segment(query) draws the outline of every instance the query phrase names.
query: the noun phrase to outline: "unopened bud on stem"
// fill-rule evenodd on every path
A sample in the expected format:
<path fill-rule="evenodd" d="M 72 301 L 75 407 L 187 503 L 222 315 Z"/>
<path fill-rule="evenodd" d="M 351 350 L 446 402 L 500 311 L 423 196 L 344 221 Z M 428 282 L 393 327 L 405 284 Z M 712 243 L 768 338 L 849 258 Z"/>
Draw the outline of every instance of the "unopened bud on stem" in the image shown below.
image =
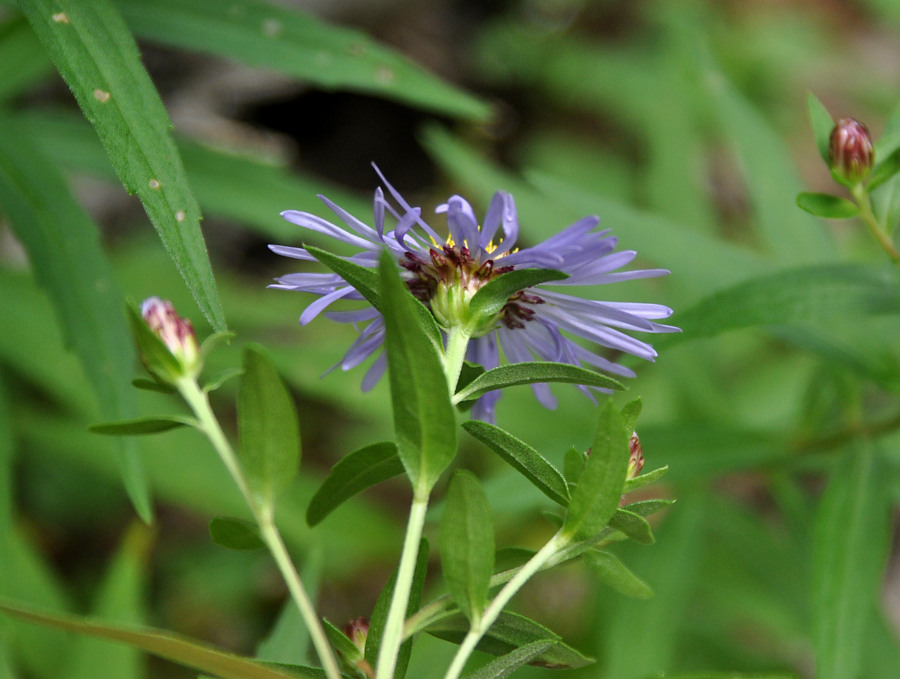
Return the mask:
<path fill-rule="evenodd" d="M 150 297 L 141 304 L 141 316 L 150 330 L 159 338 L 175 360 L 177 367 L 174 371 L 171 365 L 156 365 L 149 355 L 151 352 L 143 351 L 143 358 L 152 372 L 166 381 L 181 377 L 195 377 L 201 372 L 202 364 L 200 348 L 191 321 L 179 316 L 170 302 L 156 297 Z"/>
<path fill-rule="evenodd" d="M 642 448 L 639 437 L 634 431 L 629 442 L 629 448 L 630 456 L 628 465 L 626 478 L 629 480 L 636 478 L 639 474 L 644 464 L 644 460 L 642 452 Z"/>
<path fill-rule="evenodd" d="M 830 134 L 829 155 L 830 166 L 837 177 L 844 180 L 848 184 L 857 184 L 867 176 L 874 163 L 874 151 L 870 133 L 864 124 L 852 118 L 841 118 Z"/>

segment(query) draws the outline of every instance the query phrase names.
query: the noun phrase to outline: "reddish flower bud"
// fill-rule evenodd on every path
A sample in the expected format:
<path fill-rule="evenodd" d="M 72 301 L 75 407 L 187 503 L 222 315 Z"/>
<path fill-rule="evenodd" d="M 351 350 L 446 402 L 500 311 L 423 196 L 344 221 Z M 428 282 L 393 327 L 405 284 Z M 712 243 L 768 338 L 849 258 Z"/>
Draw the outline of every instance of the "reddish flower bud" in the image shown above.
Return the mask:
<path fill-rule="evenodd" d="M 642 452 L 642 448 L 639 437 L 634 431 L 629 442 L 629 448 L 630 456 L 628 465 L 626 478 L 630 480 L 636 478 L 639 474 L 644 464 L 644 460 Z"/>
<path fill-rule="evenodd" d="M 361 653 L 364 653 L 369 629 L 369 619 L 365 617 L 359 617 L 350 621 L 345 625 L 343 630 L 346 636 L 352 640 Z"/>
<path fill-rule="evenodd" d="M 849 184 L 854 184 L 864 179 L 874 164 L 874 151 L 871 137 L 867 128 L 863 123 L 851 118 L 841 118 L 830 134 L 829 155 L 830 165 L 835 174 Z"/>
<path fill-rule="evenodd" d="M 181 376 L 197 377 L 202 367 L 200 349 L 193 326 L 189 320 L 179 316 L 170 302 L 156 297 L 151 297 L 144 301 L 141 307 L 141 315 L 150 330 L 159 337 L 175 359 L 180 369 Z"/>

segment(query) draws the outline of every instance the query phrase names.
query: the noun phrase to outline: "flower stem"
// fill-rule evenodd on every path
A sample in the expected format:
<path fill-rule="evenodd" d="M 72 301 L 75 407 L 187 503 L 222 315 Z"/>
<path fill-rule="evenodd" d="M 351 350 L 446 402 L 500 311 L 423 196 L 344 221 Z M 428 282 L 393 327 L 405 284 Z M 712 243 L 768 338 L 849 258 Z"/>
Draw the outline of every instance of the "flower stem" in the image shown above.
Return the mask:
<path fill-rule="evenodd" d="M 872 235 L 873 235 L 895 264 L 900 264 L 900 253 L 895 246 L 892 239 L 879 222 L 872 209 L 869 194 L 863 184 L 858 183 L 850 188 L 851 193 L 856 201 L 860 211 L 860 216 Z"/>
<path fill-rule="evenodd" d="M 469 631 L 458 649 L 446 674 L 444 679 L 458 679 L 475 647 L 499 616 L 502 611 L 512 598 L 532 576 L 542 569 L 545 564 L 562 549 L 566 546 L 568 540 L 557 533 L 516 573 L 489 604 L 479 619 L 473 621 Z"/>
<path fill-rule="evenodd" d="M 176 387 L 197 418 L 200 430 L 207 436 L 239 489 L 260 529 L 261 536 L 270 551 L 294 601 L 302 616 L 328 679 L 341 679 L 340 669 L 311 601 L 274 521 L 271 508 L 262 507 L 251 492 L 236 456 L 210 406 L 206 392 L 201 389 L 194 378 L 185 378 L 176 383 Z"/>
<path fill-rule="evenodd" d="M 393 593 L 382 637 L 376 668 L 376 679 L 393 679 L 399 652 L 403 639 L 403 629 L 408 607 L 412 583 L 429 500 L 429 492 L 415 492 L 409 515 L 406 534 L 395 581 Z"/>
<path fill-rule="evenodd" d="M 455 393 L 456 387 L 465 358 L 466 352 L 471 335 L 467 328 L 458 325 L 450 328 L 447 334 L 447 345 L 443 355 L 443 367 L 450 391 L 451 396 Z"/>

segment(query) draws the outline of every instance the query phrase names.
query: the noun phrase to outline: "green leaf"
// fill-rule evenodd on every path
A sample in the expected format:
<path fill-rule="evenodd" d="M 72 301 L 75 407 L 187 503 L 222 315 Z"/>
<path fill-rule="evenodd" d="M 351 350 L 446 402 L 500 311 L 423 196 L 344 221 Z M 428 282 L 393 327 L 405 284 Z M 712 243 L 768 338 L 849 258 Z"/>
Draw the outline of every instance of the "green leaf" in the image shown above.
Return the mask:
<path fill-rule="evenodd" d="M 807 105 L 808 113 L 817 149 L 822 159 L 826 164 L 830 164 L 829 152 L 830 142 L 830 136 L 835 124 L 833 119 L 825 107 L 817 97 L 810 91 L 807 96 Z"/>
<path fill-rule="evenodd" d="M 813 322 L 844 322 L 870 315 L 889 314 L 900 312 L 900 287 L 893 271 L 874 271 L 868 267 L 853 265 L 824 265 L 790 269 L 741 283 L 706 298 L 693 307 L 680 313 L 679 320 L 683 333 L 658 337 L 656 347 L 667 347 L 690 338 L 715 336 L 728 331 L 746 327 Z"/>
<path fill-rule="evenodd" d="M 369 268 L 361 266 L 324 250 L 311 246 L 306 246 L 306 250 L 319 261 L 340 276 L 362 295 L 375 308 L 383 313 L 380 302 L 380 287 L 378 273 Z M 414 307 L 417 318 L 426 330 L 433 343 L 437 346 L 442 346 L 440 331 L 432 314 L 423 305 L 419 304 Z"/>
<path fill-rule="evenodd" d="M 856 204 L 846 199 L 828 194 L 820 193 L 802 192 L 797 195 L 796 202 L 798 207 L 815 216 L 831 219 L 845 219 L 859 215 L 859 209 Z"/>
<path fill-rule="evenodd" d="M 831 478 L 819 506 L 814 539 L 813 576 L 811 586 L 815 616 L 814 639 L 818 679 L 840 679 L 861 675 L 864 642 L 874 603 L 880 591 L 890 532 L 890 505 L 884 482 L 886 471 L 879 449 L 870 445 L 855 447 L 843 455 L 833 469 Z"/>
<path fill-rule="evenodd" d="M 67 344 L 78 357 L 98 399 L 101 416 L 112 421 L 137 416 L 137 400 L 129 383 L 136 357 L 122 308 L 122 299 L 109 262 L 101 246 L 97 227 L 73 198 L 65 181 L 53 166 L 20 130 L 13 119 L 0 118 L 0 194 L 0 209 L 27 251 L 32 270 L 52 301 Z M 153 514 L 149 490 L 135 442 L 121 438 L 117 443 L 121 474 L 127 492 L 139 515 L 149 523 Z"/>
<path fill-rule="evenodd" d="M 95 433 L 121 436 L 150 434 L 163 432 L 183 426 L 197 426 L 197 422 L 194 418 L 185 416 L 172 415 L 170 416 L 151 416 L 116 422 L 95 424 L 90 426 L 89 430 Z"/>
<path fill-rule="evenodd" d="M 656 481 L 663 476 L 668 470 L 668 466 L 664 466 L 631 479 L 626 480 L 623 492 L 627 494 L 627 493 Z"/>
<path fill-rule="evenodd" d="M 488 104 L 426 72 L 403 56 L 375 42 L 364 33 L 330 25 L 311 16 L 281 5 L 253 0 L 232 0 L 225 12 L 217 3 L 200 0 L 120 0 L 121 11 L 135 32 L 143 38 L 189 49 L 217 54 L 249 65 L 270 68 L 329 90 L 342 89 L 366 92 L 397 100 L 448 115 L 484 121 L 491 114 Z"/>
<path fill-rule="evenodd" d="M 529 662 L 532 665 L 556 669 L 584 667 L 594 662 L 592 658 L 587 657 L 561 641 L 558 635 L 534 621 L 514 613 L 503 611 L 476 647 L 478 650 L 497 656 L 502 656 L 516 649 L 538 641 L 556 640 L 557 644 L 551 647 Z M 425 631 L 434 636 L 455 643 L 460 643 L 469 631 L 469 622 L 464 616 L 458 614 L 437 621 L 428 626 Z"/>
<path fill-rule="evenodd" d="M 571 539 L 587 538 L 599 532 L 616 513 L 622 493 L 629 459 L 628 444 L 631 432 L 625 430 L 621 415 L 610 399 L 601 410 L 598 429 L 583 472 L 572 495 L 561 532 Z"/>
<path fill-rule="evenodd" d="M 126 624 L 141 624 L 145 616 L 144 597 L 145 572 L 154 536 L 150 529 L 136 521 L 127 531 L 118 551 L 108 568 L 100 591 L 92 608 L 92 615 L 110 622 Z M 79 637 L 73 659 L 66 671 L 66 679 L 96 679 L 98 667 L 104 667 L 104 679 L 137 679 L 143 676 L 143 659 L 136 649 L 86 637 Z"/>
<path fill-rule="evenodd" d="M 241 551 L 262 549 L 266 547 L 261 537 L 259 528 L 257 524 L 248 520 L 230 517 L 217 517 L 210 520 L 209 530 L 213 543 L 226 548 Z"/>
<path fill-rule="evenodd" d="M 637 514 L 623 508 L 618 508 L 610 519 L 608 525 L 612 528 L 626 535 L 631 539 L 643 544 L 652 544 L 654 539 L 650 525 L 643 517 Z"/>
<path fill-rule="evenodd" d="M 504 365 L 487 371 L 473 380 L 453 397 L 454 403 L 476 399 L 488 392 L 512 386 L 550 382 L 569 383 L 615 390 L 621 390 L 625 388 L 620 382 L 603 374 L 566 363 L 540 362 L 522 362 Z"/>
<path fill-rule="evenodd" d="M 428 493 L 443 471 L 455 457 L 457 445 L 457 433 L 455 413 L 450 401 L 449 389 L 437 348 L 420 322 L 416 308 L 421 305 L 410 293 L 400 278 L 389 253 L 383 252 L 380 262 L 380 273 L 386 334 L 385 341 L 398 452 L 413 486 L 417 492 Z"/>
<path fill-rule="evenodd" d="M 586 457 L 584 453 L 573 447 L 567 450 L 564 457 L 564 473 L 569 491 L 576 485 L 584 469 L 586 461 Z"/>
<path fill-rule="evenodd" d="M 46 52 L 23 16 L 12 14 L 0 26 L 0 100 L 8 101 L 17 95 L 32 87 L 53 72 L 53 66 Z"/>
<path fill-rule="evenodd" d="M 376 666 L 385 624 L 391 601 L 398 571 L 395 570 L 388 582 L 382 590 L 377 600 L 370 620 L 369 633 L 366 641 L 365 654 L 366 659 L 372 667 Z M 426 578 L 429 553 L 429 544 L 427 539 L 423 538 L 420 543 L 406 615 L 407 619 L 419 609 Z M 401 644 L 394 675 L 395 679 L 403 679 L 406 673 L 412 648 L 412 637 Z"/>
<path fill-rule="evenodd" d="M 153 85 L 140 60 L 136 44 L 115 7 L 109 0 L 97 0 L 86 4 L 76 0 L 21 0 L 19 5 L 74 95 L 86 118 L 94 126 L 121 181 L 128 192 L 137 194 L 168 252 L 202 311 L 216 330 L 224 330 L 225 322 L 199 223 L 200 209 L 189 187 L 176 147 L 169 133 L 171 122 Z"/>
<path fill-rule="evenodd" d="M 563 506 L 567 506 L 569 501 L 568 487 L 565 479 L 555 467 L 534 449 L 499 427 L 478 420 L 470 420 L 461 425 L 467 432 L 486 445 L 530 481 L 543 493 L 553 501 Z"/>
<path fill-rule="evenodd" d="M 642 410 L 642 402 L 640 398 L 637 398 L 625 405 L 622 410 L 623 425 L 628 432 L 635 432 L 637 425 L 637 421 Z"/>
<path fill-rule="evenodd" d="M 350 664 L 355 664 L 363 659 L 363 653 L 350 638 L 326 619 L 323 622 L 323 628 L 331 644 L 344 660 Z"/>
<path fill-rule="evenodd" d="M 531 662 L 559 642 L 554 639 L 545 639 L 523 645 L 468 674 L 464 679 L 503 679 L 519 668 Z"/>
<path fill-rule="evenodd" d="M 599 551 L 591 551 L 584 554 L 583 559 L 593 574 L 605 584 L 622 594 L 629 597 L 640 599 L 647 599 L 653 596 L 653 592 L 649 586 L 629 570 L 618 558 L 609 552 Z"/>
<path fill-rule="evenodd" d="M 172 387 L 171 386 L 155 380 L 146 378 L 136 378 L 131 381 L 133 387 L 141 390 L 148 391 L 170 395 L 177 393 L 177 390 Z"/>
<path fill-rule="evenodd" d="M 568 274 L 559 271 L 547 269 L 516 269 L 499 276 L 477 291 L 470 301 L 469 308 L 471 326 L 475 328 L 479 327 L 501 312 L 509 300 L 510 296 L 526 288 L 550 281 L 556 281 L 568 278 Z"/>
<path fill-rule="evenodd" d="M 363 447 L 347 455 L 334 465 L 330 474 L 316 492 L 310 501 L 306 514 L 307 523 L 311 528 L 319 523 L 343 502 L 370 487 L 403 473 L 404 468 L 398 454 L 396 445 L 392 442 L 382 442 Z"/>
<path fill-rule="evenodd" d="M 0 604 L 0 611 L 16 618 L 67 631 L 124 643 L 152 654 L 224 679 L 295 679 L 295 675 L 272 666 L 268 666 L 247 658 L 225 652 L 206 644 L 172 633 L 151 628 L 125 626 L 96 622 L 90 619 L 39 611 L 31 607 L 6 601 Z"/>
<path fill-rule="evenodd" d="M 260 347 L 256 345 L 248 345 L 244 348 L 243 363 L 245 372 L 242 379 L 238 399 L 238 423 L 240 435 L 240 461 L 251 490 L 265 507 L 272 508 L 278 493 L 288 486 L 297 474 L 300 458 L 300 434 L 294 402 L 275 369 Z"/>
<path fill-rule="evenodd" d="M 480 482 L 470 471 L 459 470 L 452 477 L 440 524 L 440 551 L 444 580 L 452 597 L 460 609 L 473 624 L 480 618 L 486 606 L 490 579 L 494 569 L 494 534 L 489 503 Z"/>
<path fill-rule="evenodd" d="M 876 164 L 866 183 L 866 190 L 871 192 L 895 176 L 900 170 L 900 149 L 896 149 L 886 158 Z"/>

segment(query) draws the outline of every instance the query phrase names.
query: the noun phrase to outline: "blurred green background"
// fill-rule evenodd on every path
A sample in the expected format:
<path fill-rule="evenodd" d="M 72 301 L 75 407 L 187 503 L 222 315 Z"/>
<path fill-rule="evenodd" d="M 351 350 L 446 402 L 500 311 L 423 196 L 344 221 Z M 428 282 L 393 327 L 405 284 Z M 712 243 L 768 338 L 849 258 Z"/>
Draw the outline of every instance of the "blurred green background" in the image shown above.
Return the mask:
<path fill-rule="evenodd" d="M 625 397 L 643 397 L 640 433 L 648 468 L 670 465 L 661 492 L 679 502 L 655 523 L 656 546 L 622 544 L 616 553 L 657 592 L 649 601 L 633 601 L 599 585 L 577 564 L 537 577 L 513 604 L 599 662 L 570 676 L 632 679 L 662 675 L 816 677 L 816 659 L 872 679 L 899 676 L 900 568 L 896 552 L 900 408 L 897 276 L 859 224 L 816 220 L 793 205 L 798 190 L 837 191 L 817 152 L 806 116 L 806 94 L 813 91 L 834 115 L 865 120 L 876 139 L 900 128 L 895 111 L 900 85 L 900 4 L 890 0 L 808 2 L 681 0 L 594 2 L 568 0 L 280 3 L 356 33 L 315 32 L 271 51 L 205 33 L 188 20 L 245 4 L 125 0 L 114 4 L 138 39 L 144 63 L 169 113 L 189 183 L 203 211 L 202 226 L 227 323 L 238 339 L 212 356 L 208 375 L 238 364 L 241 344 L 255 340 L 269 348 L 298 403 L 303 439 L 302 475 L 279 508 L 279 521 L 295 557 L 317 587 L 321 613 L 337 625 L 369 612 L 398 555 L 410 492 L 399 479 L 366 492 L 310 531 L 303 519 L 306 503 L 332 464 L 354 448 L 391 437 L 387 384 L 360 394 L 361 369 L 320 375 L 341 358 L 355 331 L 320 319 L 301 329 L 296 320 L 311 298 L 265 288 L 274 278 L 309 265 L 270 254 L 267 243 L 298 245 L 307 236 L 277 216 L 285 208 L 330 214 L 315 196 L 321 192 L 366 221 L 370 218 L 375 162 L 412 204 L 430 210 L 457 191 L 483 210 L 496 189 L 515 194 L 524 244 L 538 242 L 586 214 L 598 214 L 642 265 L 671 269 L 667 278 L 609 286 L 608 299 L 667 303 L 685 334 L 657 339 L 657 364 L 627 363 L 639 372 Z M 154 500 L 154 525 L 142 525 L 123 490 L 114 444 L 86 430 L 103 415 L 89 375 L 66 345 L 52 286 L 34 274 L 0 194 L 0 595 L 41 606 L 166 627 L 249 655 L 269 632 L 287 593 L 265 554 L 229 552 L 210 543 L 206 523 L 217 515 L 245 515 L 240 498 L 204 439 L 188 430 L 141 438 L 137 446 Z M 121 298 L 166 297 L 205 335 L 211 331 L 136 199 L 123 190 L 97 138 L 15 3 L 0 3 L 0 147 L 56 169 L 99 232 Z M 0 677 L 95 677 L 98 657 L 113 677 L 191 677 L 197 673 L 114 647 L 0 620 Z M 524 387 L 508 392 L 498 408 L 498 422 L 559 464 L 568 447 L 589 445 L 596 407 L 571 388 L 554 388 L 560 408 L 545 412 Z M 469 438 L 459 462 L 482 475 L 493 507 L 498 545 L 537 546 L 552 533 L 541 494 Z M 451 645 L 423 637 L 408 676 L 427 678 Z M 345 39 L 343 77 L 329 82 L 329 43 Z M 225 384 L 213 402 L 232 432 L 234 383 Z M 137 412 L 166 413 L 171 401 L 141 393 Z M 282 23 L 248 23 L 246 30 L 281 39 Z M 885 186 L 879 208 L 897 214 L 896 181 Z M 399 66 L 376 51 L 386 47 L 434 75 Z M 547 677 L 551 669 L 525 668 L 517 677 Z M 869 306 L 878 289 L 889 299 Z"/>

